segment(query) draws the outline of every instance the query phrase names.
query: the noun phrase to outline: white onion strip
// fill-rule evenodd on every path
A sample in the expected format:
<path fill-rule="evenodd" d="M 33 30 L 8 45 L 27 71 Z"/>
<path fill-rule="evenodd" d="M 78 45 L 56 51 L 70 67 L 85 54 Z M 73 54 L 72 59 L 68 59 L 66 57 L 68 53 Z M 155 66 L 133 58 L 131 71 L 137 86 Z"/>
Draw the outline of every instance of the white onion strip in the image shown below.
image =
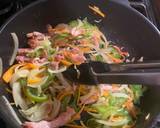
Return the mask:
<path fill-rule="evenodd" d="M 66 66 L 63 67 L 57 70 L 53 70 L 48 68 L 48 72 L 49 72 L 54 74 L 63 72 L 67 69 Z"/>
<path fill-rule="evenodd" d="M 16 107 L 18 106 L 23 109 L 25 110 L 29 107 L 28 106 L 25 99 L 22 95 L 22 90 L 20 84 L 17 82 L 16 81 L 13 85 L 12 89 L 12 93 L 13 97 Z"/>
<path fill-rule="evenodd" d="M 19 41 L 17 35 L 15 33 L 11 33 L 11 35 L 13 39 L 14 44 L 14 48 L 10 61 L 9 60 L 9 65 L 12 65 L 14 62 L 16 57 L 17 51 L 18 53 Z"/>
<path fill-rule="evenodd" d="M 124 93 L 113 93 L 111 94 L 115 97 L 128 98 L 130 97 L 126 94 Z"/>
<path fill-rule="evenodd" d="M 64 86 L 66 90 L 70 90 L 71 88 L 71 86 L 68 81 L 64 78 L 62 73 L 58 73 L 57 75 L 56 73 L 56 77 L 61 81 L 62 86 Z"/>
<path fill-rule="evenodd" d="M 52 112 L 48 119 L 51 120 L 53 120 L 55 117 L 56 119 L 56 117 L 58 114 L 60 110 L 61 104 L 61 102 L 55 98 L 54 97 L 53 106 Z"/>
<path fill-rule="evenodd" d="M 99 120 L 97 120 L 95 121 L 101 124 L 105 124 L 104 125 L 113 127 L 122 126 L 128 123 L 128 119 L 125 118 L 120 121 L 110 122 L 112 121 Z"/>
<path fill-rule="evenodd" d="M 0 58 L 0 78 L 2 76 L 3 70 L 3 64 L 1 56 Z"/>

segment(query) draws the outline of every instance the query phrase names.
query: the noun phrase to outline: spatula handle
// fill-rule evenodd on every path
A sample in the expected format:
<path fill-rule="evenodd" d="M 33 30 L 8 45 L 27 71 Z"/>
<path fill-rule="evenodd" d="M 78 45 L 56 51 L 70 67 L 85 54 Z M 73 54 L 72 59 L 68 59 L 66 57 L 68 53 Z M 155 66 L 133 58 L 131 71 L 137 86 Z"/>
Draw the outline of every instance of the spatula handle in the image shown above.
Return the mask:
<path fill-rule="evenodd" d="M 102 62 L 95 61 L 91 61 L 87 64 L 91 66 L 96 72 L 100 73 L 107 72 L 115 72 L 128 71 L 138 69 L 160 69 L 160 62 L 151 62 L 143 63 L 145 62 L 133 63 L 117 64 L 110 64 Z"/>
<path fill-rule="evenodd" d="M 93 75 L 96 83 L 98 84 L 100 83 L 104 83 L 113 84 L 111 83 L 118 84 L 138 84 L 155 85 L 159 85 L 160 87 L 160 72 L 142 72 L 144 71 L 138 72 L 130 72 L 124 73 L 126 72 L 120 73 L 96 73 L 92 70 Z"/>
<path fill-rule="evenodd" d="M 130 63 L 122 64 L 118 65 L 120 66 L 120 69 L 125 70 L 138 69 L 151 69 L 160 68 L 160 63 L 158 62 L 151 62 L 145 63 L 141 62 L 143 63 Z"/>

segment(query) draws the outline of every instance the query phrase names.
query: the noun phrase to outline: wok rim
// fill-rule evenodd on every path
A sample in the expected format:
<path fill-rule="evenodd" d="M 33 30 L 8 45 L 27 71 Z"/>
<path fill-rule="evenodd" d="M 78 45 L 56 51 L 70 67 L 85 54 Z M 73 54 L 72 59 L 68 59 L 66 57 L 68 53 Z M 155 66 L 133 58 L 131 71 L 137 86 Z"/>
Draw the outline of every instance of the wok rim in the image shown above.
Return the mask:
<path fill-rule="evenodd" d="M 119 5 L 129 10 L 137 16 L 142 17 L 140 18 L 144 20 L 143 21 L 147 23 L 150 28 L 153 29 L 160 37 L 160 30 L 158 30 L 158 28 L 148 19 L 142 14 L 135 9 L 133 8 L 128 4 L 124 4 L 124 0 L 122 4 L 122 2 L 118 2 L 115 0 L 109 0 L 115 4 Z M 4 32 L 3 31 L 7 26 L 11 21 L 12 23 L 12 19 L 13 20 L 22 13 L 28 9 L 29 9 L 43 2 L 47 2 L 50 0 L 40 0 L 36 1 L 30 4 L 19 11 L 17 12 L 6 20 L 2 25 L 0 28 L 0 34 Z"/>
<path fill-rule="evenodd" d="M 126 9 L 127 10 L 129 10 L 132 14 L 133 12 L 135 16 L 141 18 L 145 24 L 146 23 L 148 26 L 148 28 L 149 26 L 151 30 L 155 32 L 155 34 L 159 35 L 160 37 L 160 30 L 158 30 L 158 28 L 148 19 L 142 14 L 133 8 L 129 5 L 125 4 L 121 2 L 117 2 L 116 0 L 110 0 L 110 2 L 114 3 L 114 4 L 122 7 Z M 37 1 L 36 1 L 30 4 L 19 11 L 17 12 L 6 20 L 0 28 L 0 36 L 7 27 L 7 25 L 8 25 L 16 18 L 22 13 L 35 6 L 44 2 L 48 2 L 50 0 L 39 0 Z M 6 122 L 5 119 L 4 121 Z"/>

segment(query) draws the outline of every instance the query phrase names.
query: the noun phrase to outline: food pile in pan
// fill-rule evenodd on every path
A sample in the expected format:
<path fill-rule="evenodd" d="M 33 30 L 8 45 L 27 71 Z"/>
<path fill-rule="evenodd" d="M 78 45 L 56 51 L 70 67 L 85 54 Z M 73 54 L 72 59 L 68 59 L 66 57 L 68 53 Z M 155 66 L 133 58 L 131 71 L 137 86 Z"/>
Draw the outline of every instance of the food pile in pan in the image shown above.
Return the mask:
<path fill-rule="evenodd" d="M 21 114 L 27 121 L 23 123 L 23 127 L 28 128 L 57 128 L 63 126 L 67 128 L 130 128 L 134 126 L 139 112 L 138 106 L 139 100 L 143 93 L 143 87 L 139 85 L 130 86 L 132 85 L 103 84 L 92 86 L 88 86 L 76 83 L 73 83 L 65 79 L 62 74 L 69 66 L 74 65 L 75 66 L 90 60 L 100 61 L 108 63 L 124 63 L 128 54 L 127 52 L 123 52 L 121 48 L 111 44 L 106 39 L 103 33 L 95 26 L 88 23 L 87 19 L 81 20 L 78 19 L 67 24 L 59 24 L 53 28 L 50 24 L 47 27 L 48 33 L 33 32 L 27 34 L 28 42 L 28 48 L 19 48 L 17 52 L 13 53 L 16 58 L 16 62 L 3 74 L 3 80 L 7 83 L 9 83 L 15 104 Z M 18 44 L 16 35 L 12 34 L 15 43 Z"/>

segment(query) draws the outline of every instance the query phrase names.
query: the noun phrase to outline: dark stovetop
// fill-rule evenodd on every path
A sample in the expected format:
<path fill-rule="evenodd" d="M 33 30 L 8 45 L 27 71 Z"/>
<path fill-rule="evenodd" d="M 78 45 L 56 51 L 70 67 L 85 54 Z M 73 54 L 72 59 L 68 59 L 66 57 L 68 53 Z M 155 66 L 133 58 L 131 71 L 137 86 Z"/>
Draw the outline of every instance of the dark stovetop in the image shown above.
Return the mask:
<path fill-rule="evenodd" d="M 156 26 L 157 26 L 158 29 L 160 29 L 160 0 L 129 0 L 131 6 L 137 10 L 145 16 Z M 5 3 L 5 4 L 6 5 L 2 4 L 1 1 L 0 2 L 0 27 L 7 19 L 18 11 L 22 9 L 26 6 L 35 1 L 37 0 L 9 0 L 7 1 L 12 1 L 6 4 L 6 1 L 8 0 L 3 0 L 5 1 Z M 2 119 L 0 119 L 0 128 L 6 128 L 6 124 L 4 123 Z"/>
<path fill-rule="evenodd" d="M 160 29 L 160 0 L 127 0 L 129 1 L 131 6 L 140 12 L 145 16 L 156 26 Z M 6 20 L 7 19 L 11 16 L 18 11 L 22 9 L 29 4 L 35 1 L 38 1 L 36 0 L 7 0 L 12 2 L 7 4 L 8 5 L 3 6 L 3 5 L 0 0 L 0 27 Z"/>

